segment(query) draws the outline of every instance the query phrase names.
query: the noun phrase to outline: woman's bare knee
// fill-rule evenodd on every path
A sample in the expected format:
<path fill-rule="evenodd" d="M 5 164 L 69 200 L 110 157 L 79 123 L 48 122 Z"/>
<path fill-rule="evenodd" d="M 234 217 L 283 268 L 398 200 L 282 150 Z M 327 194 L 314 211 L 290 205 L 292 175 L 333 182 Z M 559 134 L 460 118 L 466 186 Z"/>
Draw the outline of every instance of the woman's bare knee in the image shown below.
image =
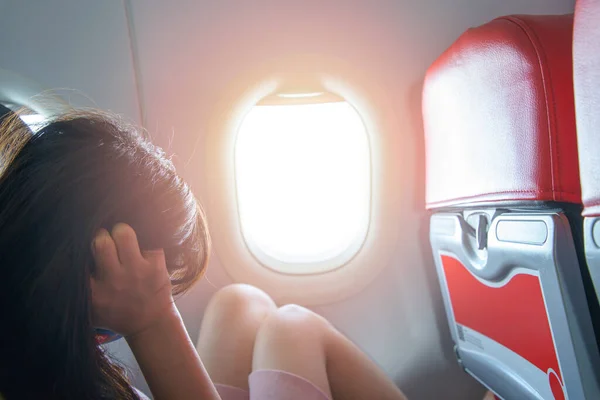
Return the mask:
<path fill-rule="evenodd" d="M 285 305 L 269 316 L 262 324 L 258 334 L 263 343 L 268 343 L 270 347 L 277 346 L 285 346 L 289 343 L 297 343 L 301 341 L 316 347 L 320 347 L 323 342 L 326 331 L 329 327 L 329 323 L 325 319 L 311 311 L 303 307 L 295 305 Z"/>
<path fill-rule="evenodd" d="M 235 284 L 220 289 L 211 299 L 205 312 L 196 348 L 210 376 L 215 382 L 239 387 L 243 389 L 247 389 L 247 378 L 252 369 L 252 355 L 257 332 L 262 323 L 269 315 L 277 310 L 274 302 L 268 295 L 259 289 L 249 285 Z"/>
<path fill-rule="evenodd" d="M 223 334 L 230 333 L 252 333 L 253 340 L 260 325 L 267 316 L 277 310 L 275 303 L 265 292 L 253 286 L 242 284 L 233 284 L 224 287 L 215 293 L 209 302 L 203 317 L 198 343 L 199 347 L 205 338 L 210 338 L 214 339 L 223 338 Z"/>
<path fill-rule="evenodd" d="M 230 315 L 245 314 L 249 312 L 263 314 L 274 312 L 277 308 L 270 296 L 263 291 L 253 286 L 245 284 L 232 284 L 222 288 L 213 295 L 207 307 L 206 313 L 210 312 Z"/>
<path fill-rule="evenodd" d="M 327 377 L 325 350 L 325 339 L 330 326 L 326 320 L 313 312 L 302 307 L 294 305 L 288 305 L 282 307 L 265 319 L 259 330 L 254 347 L 253 366 L 254 371 L 264 369 L 285 371 L 305 378 L 329 395 L 331 394 Z"/>
<path fill-rule="evenodd" d="M 233 284 L 224 287 L 215 293 L 209 302 L 204 315 L 197 344 L 202 357 L 202 351 L 219 351 L 223 346 L 228 347 L 226 341 L 238 339 L 235 335 L 250 336 L 253 344 L 258 329 L 266 317 L 277 310 L 275 303 L 265 292 L 252 286 L 243 284 Z M 215 347 L 215 340 L 219 346 Z"/>

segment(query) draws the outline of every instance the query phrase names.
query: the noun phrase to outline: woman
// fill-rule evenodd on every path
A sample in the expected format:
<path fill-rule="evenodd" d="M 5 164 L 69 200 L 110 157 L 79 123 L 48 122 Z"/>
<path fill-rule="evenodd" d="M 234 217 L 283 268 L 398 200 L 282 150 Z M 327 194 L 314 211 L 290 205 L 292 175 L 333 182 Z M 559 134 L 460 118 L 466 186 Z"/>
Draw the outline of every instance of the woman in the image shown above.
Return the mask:
<path fill-rule="evenodd" d="M 135 233 L 128 225 L 120 224 L 113 229 L 112 235 L 105 231 L 100 232 L 94 243 L 98 274 L 92 280 L 92 294 L 94 301 L 96 322 L 124 335 L 137 359 L 155 398 L 174 399 L 213 399 L 215 395 L 213 388 L 206 376 L 205 367 L 222 399 L 301 400 L 354 399 L 400 400 L 405 398 L 399 390 L 374 363 L 324 319 L 299 306 L 288 305 L 278 309 L 265 293 L 248 285 L 230 285 L 220 290 L 212 299 L 205 314 L 198 344 L 199 358 L 190 342 L 167 287 L 169 282 L 162 251 L 139 251 Z"/>
<path fill-rule="evenodd" d="M 204 216 L 188 186 L 178 177 L 173 166 L 160 149 L 154 146 L 137 131 L 117 118 L 97 112 L 74 112 L 56 118 L 34 134 L 14 115 L 7 117 L 0 127 L 0 330 L 0 393 L 7 399 L 138 399 L 121 368 L 110 360 L 96 342 L 90 292 L 90 276 L 96 272 L 90 245 L 99 228 L 110 228 L 121 221 L 136 229 L 142 249 L 163 248 L 173 293 L 182 293 L 200 277 L 207 261 L 209 243 Z"/>
<path fill-rule="evenodd" d="M 95 112 L 74 112 L 55 119 L 34 134 L 14 116 L 0 126 L 0 305 L 0 393 L 7 399 L 137 399 L 141 397 L 128 382 L 122 369 L 110 360 L 96 341 L 95 328 L 109 329 L 125 336 L 156 399 L 219 399 L 247 398 L 274 399 L 404 399 L 400 391 L 369 359 L 322 318 L 300 307 L 288 306 L 277 309 L 267 295 L 257 289 L 240 285 L 223 288 L 209 304 L 198 343 L 200 358 L 186 332 L 172 297 L 190 287 L 201 275 L 207 263 L 209 240 L 205 218 L 190 189 L 178 176 L 169 160 L 134 128 L 113 117 Z"/>

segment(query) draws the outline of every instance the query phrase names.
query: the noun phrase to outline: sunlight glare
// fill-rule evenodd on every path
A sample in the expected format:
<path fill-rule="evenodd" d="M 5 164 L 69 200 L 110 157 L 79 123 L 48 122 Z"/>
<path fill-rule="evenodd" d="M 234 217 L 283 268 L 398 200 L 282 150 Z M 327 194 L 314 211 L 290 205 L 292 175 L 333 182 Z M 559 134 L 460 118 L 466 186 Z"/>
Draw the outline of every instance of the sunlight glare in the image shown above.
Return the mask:
<path fill-rule="evenodd" d="M 370 209 L 370 151 L 366 129 L 356 110 L 347 101 L 321 104 L 281 105 L 255 105 L 244 119 L 238 133 L 235 154 L 235 171 L 238 202 L 242 231 L 246 242 L 276 260 L 286 263 L 314 263 L 334 259 L 358 242 L 357 251 L 367 232 Z"/>
<path fill-rule="evenodd" d="M 21 120 L 26 124 L 27 124 L 32 131 L 35 132 L 40 129 L 43 125 L 46 119 L 43 115 L 37 114 L 30 114 L 26 115 L 20 115 Z"/>
<path fill-rule="evenodd" d="M 285 98 L 295 98 L 293 99 L 300 98 L 306 98 L 317 97 L 323 95 L 323 92 L 311 92 L 307 93 L 281 93 L 277 95 L 278 97 Z"/>

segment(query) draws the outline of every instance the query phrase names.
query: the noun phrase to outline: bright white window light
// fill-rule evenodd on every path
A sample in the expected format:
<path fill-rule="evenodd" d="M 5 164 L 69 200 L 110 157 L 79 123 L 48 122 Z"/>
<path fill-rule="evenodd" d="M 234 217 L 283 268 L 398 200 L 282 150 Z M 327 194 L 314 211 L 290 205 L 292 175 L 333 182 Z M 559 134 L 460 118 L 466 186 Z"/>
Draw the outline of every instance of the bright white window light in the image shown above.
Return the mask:
<path fill-rule="evenodd" d="M 24 123 L 28 125 L 30 129 L 34 132 L 36 132 L 43 126 L 45 121 L 45 117 L 43 115 L 37 114 L 29 114 L 27 115 L 20 115 L 20 117 Z"/>
<path fill-rule="evenodd" d="M 277 95 L 278 97 L 285 98 L 306 98 L 317 97 L 323 94 L 323 92 L 310 92 L 308 93 L 281 93 Z"/>
<path fill-rule="evenodd" d="M 370 151 L 366 129 L 356 110 L 347 101 L 320 104 L 282 105 L 256 105 L 246 116 L 239 129 L 235 150 L 235 174 L 239 211 L 242 233 L 250 251 L 266 266 L 288 273 L 314 273 L 334 269 L 353 257 L 362 245 L 368 228 L 370 209 Z"/>

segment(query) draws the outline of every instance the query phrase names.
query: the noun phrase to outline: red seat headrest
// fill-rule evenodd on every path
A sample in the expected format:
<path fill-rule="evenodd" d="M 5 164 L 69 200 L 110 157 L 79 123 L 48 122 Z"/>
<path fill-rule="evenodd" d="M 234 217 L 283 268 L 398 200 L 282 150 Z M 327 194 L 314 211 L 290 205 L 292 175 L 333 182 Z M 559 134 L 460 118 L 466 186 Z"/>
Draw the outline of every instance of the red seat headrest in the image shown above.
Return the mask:
<path fill-rule="evenodd" d="M 425 79 L 423 95 L 423 113 L 426 142 L 426 163 L 427 167 L 426 198 L 428 208 L 460 205 L 483 202 L 507 202 L 531 200 L 579 203 L 581 199 L 579 180 L 572 83 L 572 15 L 555 16 L 509 16 L 496 19 L 484 25 L 467 30 L 429 69 Z"/>
<path fill-rule="evenodd" d="M 584 209 L 584 216 L 600 216 L 600 0 L 577 0 L 576 7 L 574 29 L 573 57 L 574 61 L 574 81 L 579 151 L 580 171 Z"/>

